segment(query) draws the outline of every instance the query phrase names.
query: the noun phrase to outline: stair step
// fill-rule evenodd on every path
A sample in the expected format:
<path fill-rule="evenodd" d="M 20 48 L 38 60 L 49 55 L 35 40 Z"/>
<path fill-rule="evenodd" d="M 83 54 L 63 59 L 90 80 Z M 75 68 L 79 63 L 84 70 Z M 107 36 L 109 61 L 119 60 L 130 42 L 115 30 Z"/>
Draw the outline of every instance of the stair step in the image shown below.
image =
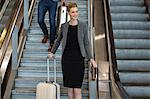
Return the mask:
<path fill-rule="evenodd" d="M 148 72 L 149 71 L 150 73 L 150 65 L 149 67 L 150 61 L 148 60 L 117 60 L 117 64 L 119 72 L 120 71 L 130 71 L 128 72 L 133 71 L 139 71 L 137 72 L 142 71 Z"/>
<path fill-rule="evenodd" d="M 116 49 L 116 58 L 118 59 L 122 59 L 126 60 L 127 59 L 131 59 L 136 60 L 134 59 L 143 60 L 149 60 L 150 52 L 150 50 L 148 49 Z"/>
<path fill-rule="evenodd" d="M 82 16 L 77 19 L 87 22 L 88 18 L 88 17 L 82 15 Z M 34 22 L 32 23 L 36 23 L 35 26 L 32 25 L 31 27 L 39 27 L 38 23 L 36 22 L 38 22 L 36 18 L 31 20 Z M 49 19 L 47 18 L 48 19 L 44 19 L 46 23 L 49 23 Z M 49 24 L 46 25 L 49 26 Z"/>
<path fill-rule="evenodd" d="M 115 44 L 115 48 L 120 49 L 125 49 L 129 48 L 130 49 L 150 49 L 150 46 L 146 46 L 149 45 L 150 45 L 150 40 L 148 39 L 116 39 L 114 40 Z"/>
<path fill-rule="evenodd" d="M 40 69 L 33 69 L 35 70 L 31 69 L 32 70 L 28 69 L 20 68 L 18 70 L 18 77 L 47 77 L 47 72 L 45 67 L 45 70 L 40 70 L 42 69 L 38 70 Z M 57 77 L 62 77 L 62 71 L 57 71 Z M 51 77 L 55 76 L 54 75 L 52 71 L 49 72 L 50 76 Z M 44 69 L 44 68 L 43 67 L 43 69 Z"/>
<path fill-rule="evenodd" d="M 41 47 L 48 47 L 49 45 L 49 41 L 47 41 L 47 43 L 38 42 L 34 41 L 36 42 L 29 40 L 27 42 L 26 40 L 26 45 L 29 46 L 38 46 L 39 45 Z M 37 37 L 39 38 L 41 38 L 35 35 L 31 38 Z M 42 40 L 43 38 L 43 36 L 41 35 Z"/>
<path fill-rule="evenodd" d="M 49 46 L 46 46 L 42 48 L 40 48 L 36 46 L 30 47 L 32 46 L 26 46 L 26 49 L 24 51 L 25 53 L 23 54 L 45 54 L 43 55 L 48 54 L 48 49 L 47 51 L 48 47 Z M 57 54 L 61 54 L 62 53 L 61 49 L 62 51 L 61 45 L 57 50 L 55 54 L 56 55 Z M 39 49 L 38 50 L 38 48 L 39 48 Z M 42 52 L 41 53 L 41 51 L 42 51 Z"/>
<path fill-rule="evenodd" d="M 23 57 L 22 59 L 21 57 L 21 62 L 32 62 L 30 63 L 34 62 L 32 63 L 37 62 L 46 62 L 47 58 L 27 58 Z M 58 63 L 58 65 L 61 60 L 60 59 L 56 59 L 56 63 Z M 54 62 L 52 61 L 54 60 L 50 60 L 50 63 Z"/>
<path fill-rule="evenodd" d="M 116 14 L 112 13 L 111 15 L 112 19 L 112 21 L 147 21 L 149 19 L 149 15 L 147 14 L 143 14 L 137 13 L 139 14 L 133 13 L 134 14 L 130 13 L 114 13 Z"/>
<path fill-rule="evenodd" d="M 31 58 L 22 58 L 21 61 L 20 66 L 23 67 L 21 66 L 27 67 L 25 66 L 30 67 L 30 66 L 33 67 L 31 66 L 36 67 L 46 67 L 47 65 L 47 60 L 43 58 L 44 59 L 40 58 L 42 59 L 37 58 L 39 59 L 33 58 L 35 59 Z M 56 61 L 57 67 L 61 67 L 61 61 L 59 60 Z M 53 62 L 51 62 L 49 63 L 52 68 L 53 66 Z"/>
<path fill-rule="evenodd" d="M 24 49 L 24 53 L 27 54 L 48 54 L 48 49 L 47 51 L 48 47 L 48 46 L 43 47 L 45 48 L 40 48 L 36 46 L 31 47 L 29 46 L 30 47 L 26 46 L 27 49 Z M 61 54 L 62 52 L 61 51 L 62 49 L 60 45 L 56 52 L 56 54 Z M 39 49 L 38 50 L 38 48 L 39 48 Z"/>
<path fill-rule="evenodd" d="M 87 10 L 83 8 L 81 10 L 80 8 L 78 12 L 81 19 L 82 16 L 83 17 L 87 17 Z M 36 20 L 34 19 L 38 19 L 38 14 L 36 13 L 38 12 L 34 13 L 33 19 Z M 47 12 L 45 16 L 45 20 L 46 18 L 48 21 L 49 17 L 49 13 Z M 47 25 L 48 25 L 48 24 L 47 23 Z"/>
<path fill-rule="evenodd" d="M 44 67 L 39 68 L 41 67 L 19 67 L 18 70 L 18 77 L 47 77 L 47 67 L 43 68 Z M 60 70 L 55 72 L 57 72 L 57 77 L 62 77 L 62 71 Z M 52 71 L 48 72 L 50 73 L 50 77 L 53 77 L 54 76 L 54 72 Z M 88 69 L 85 69 L 85 77 L 87 77 Z"/>
<path fill-rule="evenodd" d="M 16 93 L 25 93 L 23 92 L 28 93 L 35 93 L 36 89 L 35 91 L 35 88 L 14 88 L 16 89 L 11 92 Z M 67 93 L 67 89 L 62 89 L 60 90 L 61 94 L 66 94 Z M 86 94 L 88 93 L 87 90 L 83 90 L 82 92 L 84 97 L 84 94 Z M 85 96 L 86 96 L 87 95 L 85 95 Z"/>
<path fill-rule="evenodd" d="M 134 30 L 120 29 L 113 29 L 114 37 L 117 39 L 150 39 L 150 35 L 149 37 L 150 33 L 149 35 L 149 30 L 140 30 L 136 29 L 138 30 Z"/>
<path fill-rule="evenodd" d="M 85 4 L 85 2 L 80 2 L 80 4 L 78 5 L 79 13 L 80 11 L 87 11 L 87 4 Z M 34 8 L 35 10 L 33 15 L 35 16 L 37 15 L 38 11 L 37 9 L 38 7 L 37 6 Z M 48 12 L 46 14 L 48 14 Z M 87 1 L 86 1 L 87 2 Z"/>
<path fill-rule="evenodd" d="M 38 58 L 34 57 L 36 58 L 22 58 L 21 61 L 20 66 L 23 67 L 21 66 L 26 67 L 31 67 L 29 66 L 33 67 L 31 66 L 36 67 L 46 67 L 47 65 L 46 66 L 47 62 L 47 59 L 45 58 Z M 61 59 L 59 58 L 58 57 L 56 61 L 57 67 L 61 67 Z M 53 61 L 50 60 L 50 64 L 49 62 L 50 66 L 53 66 Z M 85 67 L 87 67 L 86 64 Z"/>
<path fill-rule="evenodd" d="M 28 41 L 26 42 L 25 48 L 27 48 L 27 49 L 31 49 L 31 50 L 28 51 L 32 51 L 32 49 L 37 49 L 36 51 L 40 52 L 39 51 L 44 51 L 47 52 L 47 50 L 44 50 L 44 49 L 47 49 L 49 47 L 49 42 L 46 43 L 41 43 L 41 42 Z M 59 45 L 58 50 L 62 50 L 62 45 L 61 44 Z M 26 50 L 27 52 L 28 50 Z M 35 51 L 33 50 L 33 51 Z M 42 50 L 43 49 L 43 50 Z"/>
<path fill-rule="evenodd" d="M 144 5 L 144 1 L 142 0 L 110 0 L 110 5 L 113 6 L 143 6 Z"/>
<path fill-rule="evenodd" d="M 45 58 L 46 59 L 48 55 L 48 51 L 46 52 L 25 52 L 23 53 L 23 57 L 28 58 Z M 56 60 L 57 58 L 61 58 L 62 52 L 58 51 L 55 53 Z M 48 48 L 47 47 L 47 49 L 48 49 Z"/>
<path fill-rule="evenodd" d="M 15 87 L 19 88 L 24 87 L 24 88 L 28 88 L 33 87 L 31 88 L 36 88 L 37 84 L 40 83 L 47 81 L 47 80 L 46 76 L 45 78 L 17 78 L 15 81 Z M 61 77 L 57 77 L 57 83 L 61 86 L 59 87 L 64 88 L 63 85 L 63 79 Z M 89 80 L 85 79 L 84 78 L 82 88 L 85 89 L 89 88 L 88 87 L 88 81 Z M 54 78 L 52 77 L 50 77 L 50 81 L 54 81 Z"/>
<path fill-rule="evenodd" d="M 150 78 L 148 78 L 148 75 L 150 77 L 150 72 L 120 72 L 119 75 L 120 79 L 123 84 L 132 84 L 137 85 L 135 84 L 140 84 L 144 85 L 145 84 L 149 84 L 150 80 Z"/>
<path fill-rule="evenodd" d="M 37 21 L 37 19 L 33 20 L 35 19 L 32 19 L 33 23 L 32 21 L 30 28 L 34 28 L 37 29 L 37 28 L 41 29 Z M 50 20 L 45 19 L 45 25 L 46 23 L 48 30 L 50 28 L 49 21 Z M 85 22 L 87 22 L 88 18 L 86 17 L 80 17 L 79 20 L 81 20 Z"/>
<path fill-rule="evenodd" d="M 29 35 L 27 39 L 27 41 L 40 42 L 42 41 L 44 35 Z M 41 44 L 42 44 L 42 43 L 41 42 Z"/>
<path fill-rule="evenodd" d="M 138 6 L 111 6 L 110 9 L 111 13 L 145 13 L 146 11 L 146 9 L 143 5 L 142 7 Z"/>
<path fill-rule="evenodd" d="M 29 34 L 40 34 L 44 35 L 41 29 L 41 28 L 30 27 L 29 30 Z M 51 28 L 47 28 L 49 32 L 50 29 Z"/>
<path fill-rule="evenodd" d="M 79 14 L 80 18 L 78 19 L 83 19 L 81 18 L 86 19 L 88 18 L 87 15 L 87 11 L 85 10 L 79 10 Z M 36 14 L 34 14 L 35 16 L 34 15 L 32 20 L 34 20 L 34 22 L 32 23 L 38 22 L 38 15 Z M 45 22 L 49 22 L 49 14 L 47 12 L 44 19 Z M 56 19 L 55 19 L 56 21 L 58 20 Z M 45 24 L 48 25 L 50 24 Z M 81 13 L 81 14 L 80 15 L 80 13 Z M 57 16 L 56 17 L 57 19 Z"/>
<path fill-rule="evenodd" d="M 27 44 L 28 46 L 31 42 L 32 45 L 32 43 L 38 45 L 36 44 L 43 45 L 48 45 L 49 41 L 49 37 L 47 43 L 43 43 L 41 42 L 44 36 L 43 34 L 29 34 L 29 36 L 27 38 Z"/>
<path fill-rule="evenodd" d="M 36 92 L 35 88 L 15 88 L 15 90 L 12 90 L 12 99 L 35 99 L 35 95 L 36 96 L 35 94 Z M 65 89 L 61 89 L 61 99 L 67 99 L 67 90 Z M 86 90 L 82 90 L 83 95 L 83 99 L 88 99 L 88 91 Z"/>
<path fill-rule="evenodd" d="M 137 97 L 135 98 L 141 97 L 141 99 L 145 99 L 144 97 L 150 97 L 150 86 L 126 86 L 124 87 L 128 94 L 132 97 Z M 146 98 L 147 99 L 149 98 Z"/>
<path fill-rule="evenodd" d="M 113 26 L 112 24 L 114 30 L 115 29 L 134 29 L 137 30 L 135 29 L 142 30 L 149 30 L 150 28 L 150 22 L 139 22 L 135 21 L 137 22 L 133 21 L 114 21 L 112 22 Z"/>

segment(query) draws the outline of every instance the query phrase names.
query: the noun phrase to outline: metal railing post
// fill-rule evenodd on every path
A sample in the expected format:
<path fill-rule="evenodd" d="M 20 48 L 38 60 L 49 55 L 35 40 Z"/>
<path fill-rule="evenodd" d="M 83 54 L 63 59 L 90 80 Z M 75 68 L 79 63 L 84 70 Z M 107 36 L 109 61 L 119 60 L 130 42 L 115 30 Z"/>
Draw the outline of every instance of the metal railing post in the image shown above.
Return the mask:
<path fill-rule="evenodd" d="M 28 1 L 30 0 L 24 0 L 24 29 L 27 30 L 28 30 L 29 26 L 29 19 L 28 14 L 28 10 L 29 6 L 28 8 L 29 4 Z"/>
<path fill-rule="evenodd" d="M 16 70 L 17 69 L 18 57 L 17 51 L 18 45 L 18 34 L 19 30 L 18 27 L 15 26 L 12 36 L 12 70 Z"/>
<path fill-rule="evenodd" d="M 94 57 L 94 42 L 95 28 L 93 26 L 93 12 L 94 14 L 93 9 L 93 0 L 88 0 L 88 29 L 89 37 L 91 45 L 91 52 Z M 98 99 L 97 88 L 97 81 L 96 80 L 92 80 L 91 78 L 91 74 L 90 71 L 89 72 L 89 99 Z M 90 70 L 90 65 L 89 66 L 89 70 Z"/>

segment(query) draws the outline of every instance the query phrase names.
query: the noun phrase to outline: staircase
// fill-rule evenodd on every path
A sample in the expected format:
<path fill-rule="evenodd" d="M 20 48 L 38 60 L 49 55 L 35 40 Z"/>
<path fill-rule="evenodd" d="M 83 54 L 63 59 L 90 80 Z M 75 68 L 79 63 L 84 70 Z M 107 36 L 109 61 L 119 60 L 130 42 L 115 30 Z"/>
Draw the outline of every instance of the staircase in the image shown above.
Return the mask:
<path fill-rule="evenodd" d="M 36 87 L 39 82 L 43 82 L 46 81 L 47 77 L 46 66 L 46 58 L 48 54 L 47 48 L 48 50 L 49 43 L 43 44 L 42 45 L 41 41 L 43 37 L 43 34 L 37 22 L 37 7 L 39 0 L 37 0 L 36 3 L 36 5 L 32 21 L 32 24 L 31 24 L 29 33 L 27 34 L 27 38 L 23 53 L 17 75 L 16 75 L 14 88 L 12 91 L 12 99 L 35 99 Z M 56 56 L 57 74 L 57 83 L 59 83 L 61 87 L 61 99 L 67 99 L 67 89 L 63 87 L 62 83 L 63 77 L 62 79 L 61 60 L 61 46 L 60 46 L 57 51 L 55 55 Z M 79 8 L 79 12 L 80 14 L 79 19 L 81 19 L 87 21 L 87 0 L 80 0 L 78 1 L 77 1 Z M 85 75 L 82 88 L 83 98 L 84 99 L 88 99 L 89 95 L 88 92 L 88 68 L 86 68 L 85 73 Z M 50 65 L 50 80 L 54 81 L 53 80 L 53 63 L 51 60 Z M 48 14 L 47 12 L 45 19 L 45 21 L 48 27 L 49 27 L 49 19 Z M 75 0 L 66 0 L 66 2 L 73 1 Z"/>
<path fill-rule="evenodd" d="M 148 14 L 146 13 L 146 9 L 144 5 L 144 0 L 110 0 L 110 6 L 112 21 L 114 39 L 115 45 L 115 49 L 119 74 L 119 76 L 120 80 L 124 87 L 127 93 L 134 99 L 150 99 L 150 23 L 148 20 Z"/>

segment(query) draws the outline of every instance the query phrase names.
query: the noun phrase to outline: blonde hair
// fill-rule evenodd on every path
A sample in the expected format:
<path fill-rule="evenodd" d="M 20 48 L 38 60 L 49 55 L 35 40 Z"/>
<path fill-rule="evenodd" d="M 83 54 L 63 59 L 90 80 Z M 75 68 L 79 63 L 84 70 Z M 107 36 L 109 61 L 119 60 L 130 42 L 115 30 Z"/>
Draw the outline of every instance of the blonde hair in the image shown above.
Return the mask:
<path fill-rule="evenodd" d="M 70 2 L 67 7 L 68 12 L 70 12 L 70 9 L 74 7 L 79 7 L 76 5 L 78 4 L 74 2 Z"/>

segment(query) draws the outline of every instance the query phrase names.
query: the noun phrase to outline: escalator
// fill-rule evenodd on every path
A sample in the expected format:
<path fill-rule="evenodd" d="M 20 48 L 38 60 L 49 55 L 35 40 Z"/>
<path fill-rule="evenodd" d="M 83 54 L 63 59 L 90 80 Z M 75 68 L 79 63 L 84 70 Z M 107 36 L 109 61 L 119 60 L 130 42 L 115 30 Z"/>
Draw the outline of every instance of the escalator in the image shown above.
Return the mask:
<path fill-rule="evenodd" d="M 0 23 L 2 27 L 1 26 L 0 39 L 0 86 L 0 92 L 1 99 L 8 99 L 9 96 L 11 91 L 11 85 L 13 85 L 13 75 L 12 73 L 14 69 L 13 64 L 14 64 L 14 51 L 12 50 L 14 46 L 14 39 L 15 41 L 19 40 L 19 42 L 15 42 L 16 46 L 17 44 L 20 45 L 16 49 L 20 50 L 20 46 L 22 42 L 24 37 L 22 37 L 22 19 L 23 21 L 22 13 L 20 13 L 24 10 L 20 8 L 22 7 L 18 4 L 21 4 L 21 2 L 16 0 L 5 0 L 0 11 Z M 17 54 L 17 52 L 19 53 L 20 51 L 16 51 L 15 53 Z M 15 56 L 16 58 L 18 57 L 16 56 Z M 17 62 L 15 63 L 16 65 L 17 63 Z M 15 34 L 16 36 L 13 35 Z M 12 54 L 13 52 L 13 56 Z"/>
<path fill-rule="evenodd" d="M 4 7 L 6 8 L 4 9 L 2 9 L 0 13 L 0 34 L 1 36 L 4 29 L 5 26 L 6 28 L 6 23 L 9 19 L 12 11 L 13 11 L 14 3 L 15 5 L 16 0 L 12 0 L 8 1 L 6 0 L 3 6 Z"/>
<path fill-rule="evenodd" d="M 146 11 L 145 5 L 144 4 L 144 0 L 109 0 L 110 2 L 110 11 L 111 15 L 113 32 L 116 57 L 116 58 L 118 69 L 119 78 L 125 90 L 130 97 L 134 99 L 149 99 L 150 97 L 150 47 L 150 23 L 148 20 L 148 14 Z"/>
<path fill-rule="evenodd" d="M 38 24 L 37 19 L 37 8 L 39 0 L 37 0 L 35 6 L 32 20 L 31 25 L 29 28 L 29 32 L 27 35 L 27 39 L 25 43 L 25 47 L 24 48 L 23 53 L 19 67 L 17 73 L 15 80 L 15 84 L 13 89 L 12 92 L 12 99 L 35 99 L 35 95 L 36 87 L 39 82 L 43 82 L 47 80 L 46 63 L 46 58 L 48 54 L 48 48 L 49 44 L 48 42 L 45 44 L 41 43 L 42 37 L 43 39 L 43 34 Z M 57 81 L 57 83 L 59 83 L 61 87 L 61 99 L 67 99 L 67 89 L 63 87 L 62 83 L 63 77 L 62 79 L 61 60 L 61 46 L 60 46 L 57 51 L 55 55 L 56 55 Z M 80 13 L 79 19 L 80 19 L 87 22 L 87 0 L 80 0 L 78 1 L 77 1 L 79 9 L 79 13 Z M 88 66 L 86 66 L 85 73 L 85 75 L 82 88 L 83 98 L 84 99 L 88 99 L 89 95 L 88 90 Z M 53 63 L 51 60 L 50 65 L 50 80 L 54 81 L 53 80 Z M 48 31 L 49 29 L 49 19 L 48 12 L 45 17 L 45 21 L 48 27 Z M 66 2 L 72 1 L 74 0 L 66 0 Z"/>

